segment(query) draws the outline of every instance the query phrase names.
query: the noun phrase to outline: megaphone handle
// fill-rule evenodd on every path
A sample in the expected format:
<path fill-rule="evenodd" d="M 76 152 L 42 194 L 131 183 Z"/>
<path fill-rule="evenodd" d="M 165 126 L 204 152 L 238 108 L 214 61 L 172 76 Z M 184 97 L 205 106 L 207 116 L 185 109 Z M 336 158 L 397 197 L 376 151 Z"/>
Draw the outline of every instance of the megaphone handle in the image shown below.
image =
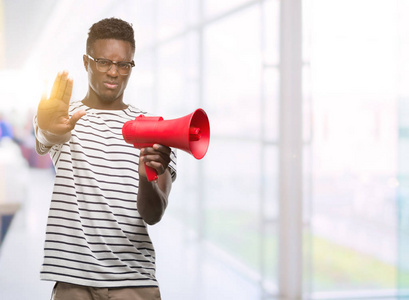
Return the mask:
<path fill-rule="evenodd" d="M 156 171 L 154 168 L 150 167 L 145 164 L 145 169 L 147 177 L 150 182 L 153 181 L 157 180 L 158 178 Z"/>

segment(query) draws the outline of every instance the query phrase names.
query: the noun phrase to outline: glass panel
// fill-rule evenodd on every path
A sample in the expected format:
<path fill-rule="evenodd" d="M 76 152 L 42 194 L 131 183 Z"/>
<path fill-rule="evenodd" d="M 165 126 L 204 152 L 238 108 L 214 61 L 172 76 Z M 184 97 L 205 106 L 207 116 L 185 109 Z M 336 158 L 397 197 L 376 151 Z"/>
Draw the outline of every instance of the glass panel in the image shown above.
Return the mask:
<path fill-rule="evenodd" d="M 264 72 L 264 81 L 265 105 L 263 110 L 264 120 L 264 138 L 269 142 L 277 142 L 279 133 L 278 130 L 278 126 L 279 118 L 278 120 L 279 108 L 278 100 L 279 94 L 279 71 L 275 68 L 267 68 Z"/>
<path fill-rule="evenodd" d="M 187 23 L 187 16 L 186 12 L 188 6 L 184 4 L 190 1 L 184 0 L 161 0 L 157 2 L 157 12 L 158 34 L 158 38 L 161 39 L 167 38 L 182 31 Z"/>
<path fill-rule="evenodd" d="M 135 57 L 135 66 L 132 71 L 132 76 L 130 77 L 126 92 L 126 95 L 134 95 L 134 97 L 126 97 L 129 99 L 129 103 L 140 109 L 153 113 L 155 113 L 154 108 L 154 81 L 155 77 L 154 62 L 154 58 L 152 53 L 148 52 L 143 53 Z"/>
<path fill-rule="evenodd" d="M 185 13 L 187 20 L 187 25 L 193 25 L 199 22 L 200 20 L 200 5 L 202 1 L 203 0 L 186 0 L 185 3 Z"/>
<path fill-rule="evenodd" d="M 159 104 L 158 111 L 166 113 L 170 118 L 181 117 L 194 111 L 198 106 L 198 101 L 199 97 L 198 92 L 199 77 L 198 70 L 198 42 L 196 33 L 191 33 L 181 38 L 166 44 L 158 49 L 158 94 Z"/>
<path fill-rule="evenodd" d="M 260 184 L 260 160 L 254 159 L 246 159 L 251 152 L 256 159 L 261 152 L 260 143 L 213 139 L 206 158 L 205 174 L 206 186 L 206 223 L 205 234 L 208 239 L 254 272 L 259 270 L 260 237 L 260 219 L 259 215 L 260 207 Z"/>
<path fill-rule="evenodd" d="M 158 53 L 158 88 L 157 90 L 159 102 L 158 111 L 164 112 L 168 115 L 176 114 L 182 110 L 183 102 L 184 71 L 183 58 L 184 60 L 183 43 L 183 39 L 178 39 L 159 48 Z"/>
<path fill-rule="evenodd" d="M 303 67 L 302 72 L 302 84 L 303 102 L 302 113 L 303 121 L 302 134 L 304 143 L 310 144 L 312 137 L 312 128 L 311 128 L 313 120 L 312 107 L 313 103 L 311 97 L 312 90 L 311 75 L 311 69 L 309 65 Z"/>
<path fill-rule="evenodd" d="M 200 97 L 199 92 L 200 76 L 199 51 L 199 43 L 198 34 L 195 32 L 190 32 L 185 36 L 184 41 L 184 57 L 183 61 L 184 69 L 185 82 L 184 97 L 184 109 L 190 112 L 197 108 L 201 105 L 199 97 Z"/>
<path fill-rule="evenodd" d="M 263 52 L 264 58 L 264 64 L 278 66 L 279 60 L 279 50 L 280 42 L 279 44 L 280 21 L 280 1 L 276 0 L 262 1 L 263 24 L 264 28 L 263 30 L 264 34 L 264 46 L 265 48 Z"/>
<path fill-rule="evenodd" d="M 182 234 L 187 235 L 192 234 L 192 229 L 195 236 L 201 234 L 203 229 L 201 229 L 203 218 L 202 220 L 203 213 L 202 209 L 203 203 L 203 183 L 199 178 L 199 169 L 201 164 L 205 164 L 207 161 L 207 156 L 201 161 L 196 160 L 188 154 L 178 150 L 177 167 L 177 181 L 173 184 L 171 197 L 167 213 L 171 214 L 174 217 L 182 222 L 189 230 Z"/>
<path fill-rule="evenodd" d="M 208 17 L 212 17 L 219 14 L 224 13 L 229 10 L 246 3 L 251 1 L 247 0 L 224 0 L 222 1 L 218 0 L 204 0 L 204 8 L 205 16 Z"/>
<path fill-rule="evenodd" d="M 138 0 L 136 6 L 135 20 L 134 27 L 137 50 L 142 49 L 147 46 L 155 42 L 156 33 L 155 32 L 155 1 L 149 0 Z M 134 6 L 130 6 L 126 8 L 129 9 Z"/>
<path fill-rule="evenodd" d="M 409 162 L 407 153 L 409 153 L 409 87 L 408 83 L 409 77 L 409 42 L 407 38 L 409 31 L 409 20 L 408 16 L 409 8 L 409 1 L 400 0 L 398 5 L 399 9 L 399 53 L 399 98 L 398 107 L 399 115 L 398 119 L 399 137 L 399 174 L 398 178 L 399 190 L 397 201 L 398 221 L 398 281 L 399 295 L 408 297 L 409 291 L 409 208 L 408 204 L 409 194 Z"/>
<path fill-rule="evenodd" d="M 396 288 L 397 230 L 396 224 L 397 168 L 398 150 L 396 97 L 397 7 L 389 1 L 373 1 L 315 0 L 311 8 L 313 19 L 311 40 L 312 118 L 312 226 L 311 239 L 313 280 L 312 285 L 313 292 L 329 291 L 333 292 L 367 290 L 378 291 Z"/>
<path fill-rule="evenodd" d="M 302 244 L 303 250 L 302 254 L 303 264 L 303 282 L 302 282 L 305 295 L 310 295 L 311 291 L 313 276 L 312 277 L 313 266 L 312 253 L 313 255 L 312 242 L 313 242 L 311 230 L 312 204 L 313 187 L 312 180 L 312 148 L 310 142 L 303 146 L 303 195 L 302 193 L 303 201 L 303 219 Z"/>
<path fill-rule="evenodd" d="M 266 146 L 264 150 L 265 151 L 263 159 L 264 173 L 262 180 L 263 192 L 261 209 L 262 218 L 263 222 L 261 227 L 262 247 L 261 267 L 264 287 L 268 293 L 273 294 L 277 292 L 278 268 L 278 219 L 279 215 L 278 210 L 278 150 L 276 146 Z"/>
<path fill-rule="evenodd" d="M 260 31 L 260 12 L 258 7 L 252 8 L 224 19 L 205 28 L 205 44 L 204 48 L 205 62 L 205 98 L 206 104 L 210 111 L 212 120 L 217 126 L 212 126 L 212 133 L 216 135 L 225 135 L 243 138 L 247 137 L 259 138 L 261 133 L 260 122 L 261 113 L 260 100 L 261 62 L 259 29 Z"/>
<path fill-rule="evenodd" d="M 398 208 L 398 236 L 399 240 L 398 249 L 398 285 L 401 294 L 408 294 L 409 286 L 409 255 L 408 257 L 409 249 L 409 208 L 408 204 L 409 194 L 409 162 L 407 154 L 409 151 L 409 97 L 400 99 L 399 104 L 399 177 L 399 181 L 394 182 L 395 185 L 399 184 L 398 202 L 397 200 Z"/>
<path fill-rule="evenodd" d="M 312 14 L 313 8 L 312 4 L 315 0 L 302 0 L 302 40 L 303 44 L 302 49 L 302 58 L 304 63 L 310 63 L 311 59 L 311 44 L 312 22 L 311 22 L 313 17 Z"/>

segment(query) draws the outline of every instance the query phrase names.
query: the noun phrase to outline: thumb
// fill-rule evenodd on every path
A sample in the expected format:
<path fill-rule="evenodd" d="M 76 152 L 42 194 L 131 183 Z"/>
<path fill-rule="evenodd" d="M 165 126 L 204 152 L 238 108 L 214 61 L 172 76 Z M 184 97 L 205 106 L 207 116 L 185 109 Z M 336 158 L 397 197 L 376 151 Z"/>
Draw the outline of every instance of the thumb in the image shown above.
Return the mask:
<path fill-rule="evenodd" d="M 75 112 L 71 117 L 69 121 L 71 126 L 73 127 L 71 128 L 74 128 L 79 119 L 85 115 L 86 115 L 86 111 L 82 110 Z"/>

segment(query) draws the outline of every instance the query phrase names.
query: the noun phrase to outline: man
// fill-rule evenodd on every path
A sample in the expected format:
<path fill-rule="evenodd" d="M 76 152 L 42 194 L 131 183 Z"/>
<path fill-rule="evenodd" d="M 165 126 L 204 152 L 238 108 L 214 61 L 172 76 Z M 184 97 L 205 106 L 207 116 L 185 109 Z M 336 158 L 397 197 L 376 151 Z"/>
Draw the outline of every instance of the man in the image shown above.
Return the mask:
<path fill-rule="evenodd" d="M 73 81 L 65 71 L 57 75 L 49 98 L 42 96 L 34 122 L 36 135 L 36 149 L 39 154 L 50 154 L 55 166 L 56 176 L 48 220 L 41 279 L 55 281 L 54 294 L 56 300 L 115 299 L 161 299 L 155 275 L 155 252 L 147 231 L 147 225 L 159 222 L 166 208 L 172 183 L 176 176 L 175 154 L 167 146 L 157 145 L 139 150 L 123 141 L 122 124 L 145 112 L 123 102 L 123 95 L 134 64 L 133 60 L 135 49 L 134 32 L 129 24 L 119 19 L 111 18 L 102 20 L 91 27 L 88 35 L 86 53 L 83 57 L 83 63 L 88 75 L 88 92 L 83 100 L 70 103 Z M 159 175 L 157 182 L 148 182 L 143 164 L 153 167 Z"/>

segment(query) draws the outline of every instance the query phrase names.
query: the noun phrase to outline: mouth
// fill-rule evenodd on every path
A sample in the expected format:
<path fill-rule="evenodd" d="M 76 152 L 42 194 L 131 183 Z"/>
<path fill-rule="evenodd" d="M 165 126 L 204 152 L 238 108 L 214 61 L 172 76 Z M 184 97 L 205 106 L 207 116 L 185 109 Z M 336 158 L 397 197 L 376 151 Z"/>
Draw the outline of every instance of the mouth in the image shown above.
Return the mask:
<path fill-rule="evenodd" d="M 118 87 L 118 83 L 114 82 L 104 82 L 104 86 L 108 89 L 116 89 Z"/>

